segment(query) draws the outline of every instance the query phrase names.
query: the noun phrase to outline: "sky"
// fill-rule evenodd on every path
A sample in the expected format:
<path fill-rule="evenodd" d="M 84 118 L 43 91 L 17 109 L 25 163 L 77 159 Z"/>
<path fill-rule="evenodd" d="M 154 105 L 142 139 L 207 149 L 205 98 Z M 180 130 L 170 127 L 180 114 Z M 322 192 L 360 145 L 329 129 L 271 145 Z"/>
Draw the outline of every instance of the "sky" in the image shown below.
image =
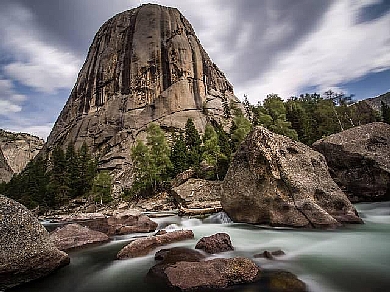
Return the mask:
<path fill-rule="evenodd" d="M 357 100 L 377 96 L 390 90 L 390 0 L 188 0 L 169 0 L 151 1 L 129 0 L 0 0 L 0 128 L 17 132 L 27 132 L 46 139 L 52 127 L 70 94 L 94 36 L 101 25 L 117 13 L 148 3 L 154 3 L 177 8 L 191 23 L 204 48 L 233 85 L 236 96 L 242 100 L 245 94 L 253 105 L 262 100 L 270 93 L 275 93 L 285 99 L 291 96 L 309 92 L 323 93 L 328 89 L 354 95 Z"/>

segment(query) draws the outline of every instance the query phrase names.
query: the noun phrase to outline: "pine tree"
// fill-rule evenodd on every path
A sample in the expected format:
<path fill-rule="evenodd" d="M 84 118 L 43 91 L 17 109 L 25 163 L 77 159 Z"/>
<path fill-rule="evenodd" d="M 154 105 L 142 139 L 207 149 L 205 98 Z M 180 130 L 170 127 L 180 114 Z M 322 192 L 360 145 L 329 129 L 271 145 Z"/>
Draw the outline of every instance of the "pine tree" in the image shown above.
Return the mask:
<path fill-rule="evenodd" d="M 65 155 L 66 164 L 66 168 L 69 178 L 70 196 L 73 198 L 79 195 L 80 195 L 80 193 L 77 188 L 77 182 L 80 176 L 80 172 L 79 170 L 77 153 L 76 153 L 73 141 L 70 141 L 67 147 Z"/>
<path fill-rule="evenodd" d="M 214 168 L 214 172 L 209 175 L 213 178 L 215 177 L 215 178 L 219 179 L 219 174 L 218 169 L 219 163 L 221 159 L 226 159 L 222 153 L 221 154 L 220 147 L 218 141 L 218 136 L 216 132 L 213 127 L 209 124 L 207 124 L 205 129 L 205 133 L 203 137 L 203 144 L 202 159 L 210 166 Z"/>
<path fill-rule="evenodd" d="M 232 148 L 234 153 L 238 148 L 241 143 L 245 138 L 248 133 L 249 133 L 251 129 L 251 125 L 250 121 L 243 116 L 236 116 L 233 121 L 233 124 L 231 128 L 231 134 Z"/>
<path fill-rule="evenodd" d="M 132 186 L 132 190 L 131 190 L 133 194 L 137 194 L 143 191 L 151 189 L 153 183 L 150 169 L 151 167 L 151 162 L 149 150 L 148 148 L 142 141 L 138 140 L 135 146 L 131 150 L 131 156 L 133 163 L 134 177 L 133 175 L 134 180 Z"/>
<path fill-rule="evenodd" d="M 101 204 L 105 204 L 111 201 L 112 201 L 111 191 L 112 179 L 108 171 L 100 171 L 95 177 L 93 181 L 92 188 L 92 193 L 95 199 L 95 202 L 99 202 Z"/>
<path fill-rule="evenodd" d="M 173 176 L 174 176 L 188 169 L 187 156 L 187 152 L 185 140 L 182 132 L 181 132 L 177 135 L 173 135 L 173 143 L 172 143 L 170 159 L 172 163 L 173 167 L 173 172 L 172 170 Z"/>
<path fill-rule="evenodd" d="M 168 179 L 168 174 L 172 167 L 172 164 L 169 157 L 170 155 L 170 149 L 164 134 L 159 125 L 152 123 L 147 127 L 147 145 L 150 151 L 150 165 L 152 166 L 149 171 L 151 172 L 152 178 L 154 182 L 154 188 L 156 191 L 157 184 L 167 179 Z"/>
<path fill-rule="evenodd" d="M 188 157 L 188 165 L 191 167 L 198 168 L 200 163 L 201 155 L 201 141 L 200 136 L 194 124 L 192 119 L 188 119 L 185 126 L 185 140 L 187 149 Z"/>
<path fill-rule="evenodd" d="M 65 204 L 69 199 L 69 194 L 70 190 L 69 183 L 69 177 L 67 172 L 66 165 L 65 153 L 61 147 L 57 146 L 52 152 L 51 161 L 51 166 L 50 177 L 48 187 L 48 191 L 53 199 L 54 197 L 55 204 L 58 206 Z"/>
<path fill-rule="evenodd" d="M 385 102 L 381 101 L 381 111 L 383 123 L 384 122 L 388 124 L 390 124 L 390 108 Z"/>

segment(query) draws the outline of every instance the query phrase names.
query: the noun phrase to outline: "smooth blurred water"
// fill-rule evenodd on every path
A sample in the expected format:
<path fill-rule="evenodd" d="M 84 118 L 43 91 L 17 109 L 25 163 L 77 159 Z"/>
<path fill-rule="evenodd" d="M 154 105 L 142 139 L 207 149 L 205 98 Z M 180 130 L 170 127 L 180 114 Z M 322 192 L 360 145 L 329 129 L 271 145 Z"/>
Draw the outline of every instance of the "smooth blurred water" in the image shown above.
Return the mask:
<path fill-rule="evenodd" d="M 296 230 L 285 228 L 274 228 L 232 223 L 224 213 L 215 214 L 205 219 L 172 217 L 154 219 L 159 225 L 159 229 L 165 228 L 169 230 L 182 229 L 190 229 L 194 231 L 195 239 L 172 244 L 167 247 L 179 246 L 194 247 L 199 238 L 219 232 L 225 232 L 230 235 L 235 251 L 220 254 L 213 257 L 224 257 L 243 256 L 251 258 L 263 268 L 272 269 L 284 269 L 295 274 L 308 285 L 309 291 L 326 291 L 382 292 L 390 291 L 390 202 L 355 205 L 364 221 L 365 225 L 352 225 L 333 231 Z M 115 257 L 117 252 L 133 239 L 141 234 L 116 236 L 110 243 L 95 247 L 70 252 L 71 264 L 40 280 L 16 288 L 11 291 L 32 292 L 91 292 L 162 291 L 160 287 L 147 283 L 145 277 L 148 271 L 155 263 L 154 252 L 145 257 L 118 261 Z M 273 261 L 262 258 L 253 258 L 253 255 L 269 249 L 271 251 L 281 249 L 287 254 Z M 253 287 L 240 287 L 236 291 L 260 291 Z"/>

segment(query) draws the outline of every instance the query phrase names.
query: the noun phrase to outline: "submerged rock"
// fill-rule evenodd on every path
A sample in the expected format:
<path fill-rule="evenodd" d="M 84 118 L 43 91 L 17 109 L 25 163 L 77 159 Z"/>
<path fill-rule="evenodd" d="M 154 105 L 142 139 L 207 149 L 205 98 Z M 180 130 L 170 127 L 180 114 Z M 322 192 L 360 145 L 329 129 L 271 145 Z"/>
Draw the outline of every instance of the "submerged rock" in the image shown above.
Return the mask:
<path fill-rule="evenodd" d="M 383 201 L 390 200 L 390 125 L 378 122 L 352 128 L 325 138 L 318 141 L 313 144 L 313 148 L 324 155 L 327 161 L 332 176 L 335 181 L 347 194 L 351 201 L 357 202 L 366 201 Z"/>
<path fill-rule="evenodd" d="M 275 259 L 275 256 L 280 256 L 285 255 L 284 251 L 280 250 L 273 251 L 271 252 L 266 250 L 266 251 L 262 252 L 264 253 L 256 254 L 255 253 L 254 258 L 266 258 L 271 260 Z"/>
<path fill-rule="evenodd" d="M 224 180 L 221 202 L 225 211 L 233 221 L 257 224 L 268 224 L 272 226 L 285 226 L 311 228 L 334 228 L 344 223 L 362 223 L 355 209 L 347 197 L 332 179 L 329 173 L 325 159 L 322 155 L 304 144 L 292 140 L 284 136 L 276 134 L 262 127 L 256 127 L 246 138 L 235 155 Z"/>
<path fill-rule="evenodd" d="M 194 262 L 184 261 L 177 262 L 169 265 L 158 265 L 152 268 L 149 272 L 149 277 L 156 278 L 172 288 L 178 289 L 180 291 L 201 291 L 214 289 L 218 291 L 235 285 L 242 284 L 253 283 L 259 279 L 260 271 L 259 267 L 253 262 L 246 258 L 239 258 L 228 258 L 230 259 L 221 258 L 205 261 Z"/>
<path fill-rule="evenodd" d="M 100 232 L 89 229 L 78 224 L 69 224 L 57 229 L 50 233 L 50 238 L 57 248 L 61 250 L 66 250 L 70 249 L 84 246 L 92 244 L 101 243 L 109 241 L 109 237 L 105 234 Z"/>
<path fill-rule="evenodd" d="M 179 241 L 187 239 L 191 239 L 195 236 L 191 230 L 178 230 L 176 231 L 168 232 L 164 234 L 151 236 L 150 237 L 142 238 L 137 239 L 131 242 L 119 251 L 117 255 L 117 259 L 123 259 L 137 257 L 147 255 L 151 251 L 159 246 L 162 246 L 170 243 Z"/>
<path fill-rule="evenodd" d="M 223 233 L 218 233 L 213 235 L 206 237 L 201 238 L 198 242 L 195 247 L 196 249 L 200 249 L 210 254 L 221 253 L 219 252 L 231 251 L 235 249 L 232 245 L 229 234 Z"/>
<path fill-rule="evenodd" d="M 175 248 L 167 249 L 163 249 L 156 252 L 155 257 L 156 260 L 162 261 L 161 265 L 162 264 L 171 264 L 182 261 L 191 262 L 196 262 L 200 261 L 206 257 L 200 252 L 199 251 L 188 248 L 180 247 L 173 247 Z"/>
<path fill-rule="evenodd" d="M 108 218 L 108 223 L 109 227 L 108 234 L 112 235 L 117 234 L 121 234 L 119 235 L 133 233 L 151 232 L 157 229 L 158 224 L 150 219 L 148 216 L 142 214 L 141 212 L 133 210 L 128 210 L 128 211 L 117 213 L 112 216 Z"/>
<path fill-rule="evenodd" d="M 70 259 L 67 254 L 57 249 L 50 239 L 49 234 L 29 210 L 22 205 L 10 199 L 0 195 L 0 291 L 7 288 L 42 277 L 63 266 L 69 264 Z"/>

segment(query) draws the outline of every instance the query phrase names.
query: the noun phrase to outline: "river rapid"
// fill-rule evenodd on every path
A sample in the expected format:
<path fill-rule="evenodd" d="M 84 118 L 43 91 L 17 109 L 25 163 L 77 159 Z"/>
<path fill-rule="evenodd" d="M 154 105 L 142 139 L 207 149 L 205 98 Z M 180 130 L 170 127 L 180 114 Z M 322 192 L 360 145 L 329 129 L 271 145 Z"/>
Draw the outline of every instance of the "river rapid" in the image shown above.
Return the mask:
<path fill-rule="evenodd" d="M 298 230 L 232 223 L 224 213 L 215 214 L 205 219 L 189 218 L 181 218 L 176 216 L 154 219 L 159 225 L 158 229 L 192 229 L 196 238 L 169 245 L 166 247 L 181 246 L 193 248 L 200 238 L 224 231 L 230 235 L 235 250 L 217 255 L 219 257 L 227 257 L 242 256 L 250 258 L 264 269 L 282 269 L 292 272 L 307 284 L 309 291 L 318 292 L 345 292 L 349 291 L 360 292 L 382 292 L 390 291 L 390 201 L 379 203 L 365 203 L 355 205 L 365 223 L 364 225 L 349 225 L 341 229 L 330 231 Z M 144 280 L 148 271 L 155 263 L 154 252 L 144 257 L 125 260 L 115 260 L 116 253 L 137 236 L 144 236 L 144 233 L 113 237 L 111 243 L 69 252 L 71 260 L 70 265 L 59 270 L 45 278 L 12 289 L 13 292 L 126 292 L 162 291 L 161 287 L 157 287 Z M 267 250 L 271 251 L 281 249 L 287 254 L 272 261 L 262 258 L 253 258 L 253 255 Z M 245 292 L 260 291 L 257 286 L 244 286 L 234 290 Z"/>

